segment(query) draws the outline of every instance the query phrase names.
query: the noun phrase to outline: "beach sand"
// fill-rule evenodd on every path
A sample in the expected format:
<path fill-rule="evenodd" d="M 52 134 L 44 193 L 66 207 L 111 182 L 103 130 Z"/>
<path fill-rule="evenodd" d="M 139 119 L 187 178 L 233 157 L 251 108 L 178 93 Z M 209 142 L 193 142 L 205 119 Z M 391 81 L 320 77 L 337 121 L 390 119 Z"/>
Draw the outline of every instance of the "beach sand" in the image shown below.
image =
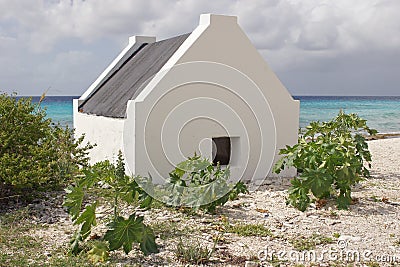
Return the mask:
<path fill-rule="evenodd" d="M 392 138 L 390 139 L 376 140 L 368 142 L 371 153 L 373 157 L 372 160 L 373 165 L 372 166 L 372 171 L 375 176 L 383 176 L 389 178 L 393 175 L 399 177 L 400 175 L 400 138 Z"/>

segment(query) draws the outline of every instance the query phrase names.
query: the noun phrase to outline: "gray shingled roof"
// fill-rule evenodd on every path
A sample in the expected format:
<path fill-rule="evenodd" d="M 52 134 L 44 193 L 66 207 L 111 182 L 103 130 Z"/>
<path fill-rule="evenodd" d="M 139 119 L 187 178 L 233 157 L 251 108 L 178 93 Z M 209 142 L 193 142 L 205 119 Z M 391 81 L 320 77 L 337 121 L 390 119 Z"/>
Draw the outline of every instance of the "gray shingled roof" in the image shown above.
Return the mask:
<path fill-rule="evenodd" d="M 149 44 L 135 44 L 106 76 L 79 107 L 79 111 L 90 114 L 94 114 L 102 116 L 118 118 L 125 118 L 128 99 L 135 99 L 150 81 L 153 76 L 160 70 L 190 34 L 183 35 Z"/>

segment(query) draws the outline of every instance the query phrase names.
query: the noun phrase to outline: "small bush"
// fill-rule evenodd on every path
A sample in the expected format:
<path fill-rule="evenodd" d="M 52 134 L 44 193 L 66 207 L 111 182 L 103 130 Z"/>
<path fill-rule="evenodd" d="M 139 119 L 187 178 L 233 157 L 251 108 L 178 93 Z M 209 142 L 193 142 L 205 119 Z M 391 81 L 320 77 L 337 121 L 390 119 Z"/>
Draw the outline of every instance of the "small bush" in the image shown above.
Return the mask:
<path fill-rule="evenodd" d="M 346 114 L 341 111 L 335 118 L 328 122 L 312 122 L 300 136 L 297 144 L 280 150 L 280 154 L 284 155 L 277 163 L 274 167 L 274 172 L 278 173 L 286 167 L 296 167 L 300 176 L 291 181 L 292 186 L 289 191 L 289 197 L 287 203 L 292 205 L 302 211 L 306 210 L 311 201 L 309 193 L 318 199 L 323 199 L 332 196 L 336 198 L 338 209 L 347 209 L 351 202 L 351 187 L 366 177 L 370 175 L 367 167 L 370 167 L 371 157 L 366 140 L 362 134 L 363 132 L 372 135 L 377 133 L 377 131 L 369 128 L 364 120 L 360 118 L 355 114 Z"/>
<path fill-rule="evenodd" d="M 220 165 L 215 166 L 208 160 L 196 155 L 180 163 L 177 166 L 169 175 L 170 176 L 164 189 L 163 194 L 169 198 L 163 201 L 169 205 L 180 207 L 189 207 L 195 210 L 199 209 L 209 213 L 215 213 L 217 206 L 223 206 L 227 201 L 236 199 L 240 193 L 248 193 L 247 185 L 240 181 L 234 184 L 229 182 L 230 173 L 229 168 L 221 169 Z"/>
<path fill-rule="evenodd" d="M 19 188 L 44 187 L 56 186 L 61 184 L 75 175 L 80 165 L 88 164 L 87 151 L 91 146 L 80 147 L 83 141 L 83 136 L 76 141 L 72 130 L 52 123 L 51 119 L 46 118 L 46 111 L 41 107 L 40 103 L 34 104 L 30 98 L 18 98 L 14 95 L 0 94 L 0 184 L 10 185 Z"/>

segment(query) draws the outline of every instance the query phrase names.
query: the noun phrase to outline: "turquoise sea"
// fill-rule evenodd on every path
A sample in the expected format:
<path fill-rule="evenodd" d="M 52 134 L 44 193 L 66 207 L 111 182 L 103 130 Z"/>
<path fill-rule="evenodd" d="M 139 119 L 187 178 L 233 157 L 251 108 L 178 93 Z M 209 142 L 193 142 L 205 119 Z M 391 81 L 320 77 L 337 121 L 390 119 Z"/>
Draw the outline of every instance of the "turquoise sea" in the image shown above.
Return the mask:
<path fill-rule="evenodd" d="M 341 109 L 346 113 L 357 113 L 362 118 L 367 120 L 368 126 L 377 130 L 381 133 L 396 133 L 400 132 L 400 96 L 296 96 L 293 98 L 300 100 L 300 126 L 303 127 L 307 125 L 312 121 L 327 121 L 334 117 Z"/>
<path fill-rule="evenodd" d="M 376 129 L 382 133 L 400 132 L 400 96 L 295 96 L 294 98 L 300 100 L 301 105 L 300 112 L 300 126 L 303 127 L 307 125 L 312 121 L 325 121 L 330 119 L 336 115 L 341 109 L 348 113 L 357 113 L 361 117 L 367 120 L 369 126 Z M 49 117 L 63 125 L 67 125 L 71 128 L 73 123 L 72 116 L 72 98 L 79 98 L 75 96 L 47 96 L 41 104 L 47 108 L 47 113 Z M 33 97 L 33 101 L 37 102 L 40 97 Z"/>

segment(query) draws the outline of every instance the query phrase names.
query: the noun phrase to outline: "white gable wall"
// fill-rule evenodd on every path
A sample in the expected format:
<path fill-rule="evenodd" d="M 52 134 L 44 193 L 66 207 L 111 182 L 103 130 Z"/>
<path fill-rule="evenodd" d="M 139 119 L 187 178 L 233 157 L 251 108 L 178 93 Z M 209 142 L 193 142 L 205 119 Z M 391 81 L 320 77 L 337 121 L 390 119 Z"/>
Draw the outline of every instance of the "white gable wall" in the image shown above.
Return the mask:
<path fill-rule="evenodd" d="M 290 94 L 267 64 L 260 54 L 237 23 L 237 17 L 203 14 L 200 19 L 200 26 L 209 25 L 206 29 L 177 62 L 178 63 L 190 62 L 198 60 L 224 63 L 246 74 L 250 79 L 256 83 L 263 93 L 272 111 L 278 133 L 276 137 L 276 154 L 274 162 L 278 160 L 278 153 L 280 148 L 297 143 L 299 122 L 299 111 L 300 105 L 299 101 L 293 100 Z M 281 176 L 295 176 L 295 170 L 293 169 L 282 173 Z"/>
<path fill-rule="evenodd" d="M 241 175 L 245 179 L 264 179 L 273 163 L 278 159 L 279 148 L 297 143 L 299 108 L 299 102 L 293 99 L 237 24 L 236 17 L 201 15 L 200 24 L 163 68 L 135 100 L 129 101 L 124 132 L 124 143 L 128 165 L 133 173 L 145 175 L 149 172 L 156 180 L 166 177 L 175 164 L 199 149 L 199 145 L 205 138 L 223 136 L 239 137 L 239 144 L 233 153 L 241 154 L 240 160 L 233 159 L 231 169 L 234 176 Z M 281 174 L 291 176 L 295 174 L 294 169 Z M 219 109 L 215 104 L 220 100 Z"/>

